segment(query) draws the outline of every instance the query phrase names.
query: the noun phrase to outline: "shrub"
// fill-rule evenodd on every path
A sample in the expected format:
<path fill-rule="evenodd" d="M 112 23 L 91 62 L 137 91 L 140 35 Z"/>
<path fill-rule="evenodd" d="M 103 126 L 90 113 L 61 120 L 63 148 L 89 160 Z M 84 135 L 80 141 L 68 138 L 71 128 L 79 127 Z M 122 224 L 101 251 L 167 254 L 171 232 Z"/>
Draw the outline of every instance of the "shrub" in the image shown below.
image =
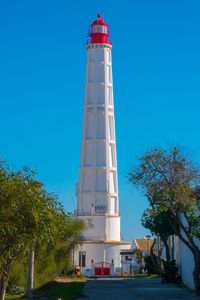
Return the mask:
<path fill-rule="evenodd" d="M 147 271 L 148 275 L 152 274 L 153 272 L 154 274 L 154 268 L 151 257 L 152 256 L 148 255 L 144 257 L 145 267 L 144 265 L 144 270 Z"/>
<path fill-rule="evenodd" d="M 162 274 L 162 278 L 163 282 L 174 283 L 180 282 L 181 281 L 181 277 L 178 274 L 178 267 L 174 259 L 170 263 L 166 261 L 163 261 L 164 272 Z"/>

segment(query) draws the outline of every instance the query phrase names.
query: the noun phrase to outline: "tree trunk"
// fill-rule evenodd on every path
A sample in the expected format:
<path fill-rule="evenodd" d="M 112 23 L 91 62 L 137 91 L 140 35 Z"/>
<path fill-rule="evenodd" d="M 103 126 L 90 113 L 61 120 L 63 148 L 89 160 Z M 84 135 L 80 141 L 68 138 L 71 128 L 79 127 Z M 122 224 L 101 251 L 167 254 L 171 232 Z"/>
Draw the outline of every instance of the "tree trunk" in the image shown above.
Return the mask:
<path fill-rule="evenodd" d="M 168 263 L 170 263 L 171 260 L 170 255 L 170 251 L 169 246 L 167 242 L 167 238 L 163 236 L 161 236 L 163 242 L 165 247 L 166 253 L 166 258 Z"/>
<path fill-rule="evenodd" d="M 193 273 L 194 282 L 196 294 L 199 296 L 200 296 L 200 253 L 199 249 L 195 249 L 194 254 L 194 259 L 195 267 Z"/>
<path fill-rule="evenodd" d="M 2 277 L 0 283 L 0 300 L 4 300 L 6 291 L 6 285 L 7 287 L 6 282 L 3 276 Z"/>
<path fill-rule="evenodd" d="M 10 273 L 11 269 L 12 262 L 10 262 L 4 269 L 2 273 L 1 281 L 0 282 L 0 300 L 4 300 L 5 298 L 6 290 L 7 286 Z"/>
<path fill-rule="evenodd" d="M 156 240 L 155 238 L 154 241 L 151 247 L 150 251 L 150 255 L 152 262 L 154 270 L 155 275 L 156 274 L 159 274 L 160 276 L 161 272 L 161 263 L 159 257 L 157 257 L 153 252 L 153 250 Z"/>
<path fill-rule="evenodd" d="M 29 264 L 28 281 L 28 298 L 31 299 L 33 298 L 33 290 L 34 274 L 34 250 L 31 248 L 30 247 L 29 254 Z"/>

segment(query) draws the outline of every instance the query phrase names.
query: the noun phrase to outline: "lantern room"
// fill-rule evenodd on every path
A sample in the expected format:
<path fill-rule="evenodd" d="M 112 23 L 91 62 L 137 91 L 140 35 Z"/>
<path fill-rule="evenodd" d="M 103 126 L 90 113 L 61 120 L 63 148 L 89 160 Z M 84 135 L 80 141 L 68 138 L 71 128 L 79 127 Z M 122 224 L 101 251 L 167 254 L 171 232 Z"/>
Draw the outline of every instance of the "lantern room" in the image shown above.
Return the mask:
<path fill-rule="evenodd" d="M 106 44 L 112 44 L 112 41 L 109 39 L 108 38 L 110 34 L 110 30 L 107 24 L 101 19 L 101 15 L 99 13 L 97 17 L 97 18 L 89 27 L 88 35 L 89 37 L 87 44 L 95 44 L 99 43 Z"/>

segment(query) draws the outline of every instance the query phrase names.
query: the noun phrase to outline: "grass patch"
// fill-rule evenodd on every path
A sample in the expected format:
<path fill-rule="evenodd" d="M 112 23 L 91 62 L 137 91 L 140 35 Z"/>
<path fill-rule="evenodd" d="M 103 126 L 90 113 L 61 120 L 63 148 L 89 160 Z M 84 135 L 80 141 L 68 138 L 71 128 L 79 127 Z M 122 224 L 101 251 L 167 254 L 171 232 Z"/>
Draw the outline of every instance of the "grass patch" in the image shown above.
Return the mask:
<path fill-rule="evenodd" d="M 151 274 L 147 276 L 145 277 L 147 278 L 157 278 L 161 277 L 157 274 Z"/>
<path fill-rule="evenodd" d="M 138 277 L 142 278 L 147 276 L 147 273 L 144 273 L 140 274 L 136 274 L 132 276 L 135 277 L 137 278 Z"/>
<path fill-rule="evenodd" d="M 144 273 L 140 274 L 136 274 L 130 275 L 124 274 L 126 275 L 117 274 L 116 276 L 122 277 L 133 278 L 148 278 L 146 279 L 156 278 L 160 277 L 160 276 L 156 274 L 152 274 L 148 275 L 147 273 Z"/>
<path fill-rule="evenodd" d="M 56 281 L 50 282 L 39 288 L 34 291 L 34 299 L 37 300 L 48 299 L 48 298 L 52 300 L 60 298 L 63 300 L 67 299 L 68 300 L 74 299 L 81 294 L 82 288 L 83 290 L 85 280 L 83 279 L 78 279 L 71 281 L 72 280 L 60 281 Z M 11 296 L 7 295 L 6 299 L 13 300 L 26 300 L 25 296 Z"/>

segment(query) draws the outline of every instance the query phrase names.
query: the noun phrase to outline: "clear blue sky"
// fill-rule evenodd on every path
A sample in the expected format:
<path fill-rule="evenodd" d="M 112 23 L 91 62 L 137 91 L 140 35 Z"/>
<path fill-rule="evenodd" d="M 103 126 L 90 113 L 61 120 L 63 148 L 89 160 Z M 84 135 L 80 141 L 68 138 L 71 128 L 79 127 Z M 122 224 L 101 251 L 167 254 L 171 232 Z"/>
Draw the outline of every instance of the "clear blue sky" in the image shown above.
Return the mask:
<path fill-rule="evenodd" d="M 78 180 L 86 63 L 86 39 L 89 22 L 94 21 L 99 10 L 110 27 L 113 44 L 112 50 L 114 91 L 120 206 L 122 213 L 122 233 L 127 240 L 143 237 L 146 233 L 140 224 L 141 215 L 147 204 L 143 196 L 127 184 L 126 176 L 130 166 L 136 164 L 136 156 L 155 145 L 165 145 L 169 143 L 178 143 L 193 151 L 195 160 L 200 161 L 200 127 L 199 123 L 200 107 L 200 1 L 169 0 L 111 1 L 102 0 L 96 1 L 32 0 L 1 0 L 0 5 L 0 132 L 0 155 L 11 163 L 21 167 L 25 164 L 38 169 L 40 174 L 39 180 L 45 183 L 49 191 L 55 191 L 68 210 L 74 210 L 70 194 L 74 194 L 75 184 Z"/>

